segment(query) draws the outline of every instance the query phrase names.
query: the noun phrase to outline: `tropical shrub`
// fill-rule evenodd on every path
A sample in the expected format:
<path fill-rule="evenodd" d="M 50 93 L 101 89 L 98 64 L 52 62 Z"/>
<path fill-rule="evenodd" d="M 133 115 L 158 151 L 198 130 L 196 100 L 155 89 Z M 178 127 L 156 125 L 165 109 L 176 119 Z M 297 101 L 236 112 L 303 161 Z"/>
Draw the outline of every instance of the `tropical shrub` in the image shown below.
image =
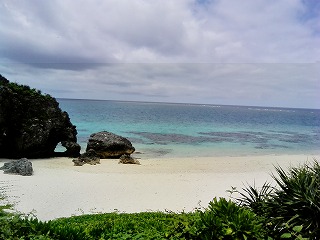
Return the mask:
<path fill-rule="evenodd" d="M 267 212 L 268 210 L 267 203 L 273 196 L 274 187 L 272 187 L 270 183 L 266 182 L 265 182 L 261 188 L 257 188 L 255 184 L 252 186 L 249 185 L 242 188 L 243 192 L 239 191 L 235 189 L 232 191 L 228 191 L 232 193 L 236 192 L 241 196 L 235 199 L 238 205 L 251 208 L 254 212 L 260 216 L 264 216 Z"/>
<path fill-rule="evenodd" d="M 264 231 L 262 223 L 260 218 L 248 208 L 239 206 L 235 203 L 230 200 L 228 201 L 221 197 L 218 201 L 215 197 L 209 204 L 208 208 L 204 211 L 200 211 L 200 215 L 201 221 L 200 220 L 201 233 L 200 235 L 201 239 L 264 239 Z"/>
<path fill-rule="evenodd" d="M 305 164 L 303 166 L 296 168 L 291 168 L 287 173 L 281 168 L 277 166 L 276 170 L 279 177 L 274 177 L 275 180 L 279 187 L 275 191 L 274 196 L 271 201 L 268 202 L 269 216 L 273 224 L 273 228 L 281 230 L 285 226 L 292 228 L 298 226 L 302 226 L 301 234 L 308 237 L 313 238 L 320 236 L 320 166 L 318 162 L 314 161 L 313 166 Z"/>
<path fill-rule="evenodd" d="M 241 193 L 241 197 L 237 199 L 240 205 L 249 207 L 258 215 L 264 218 L 264 224 L 269 230 L 269 235 L 277 239 L 281 238 L 300 239 L 307 238 L 314 239 L 318 239 L 320 235 L 320 164 L 315 160 L 311 166 L 307 164 L 297 167 L 293 167 L 286 171 L 280 167 L 276 167 L 276 172 L 278 176 L 272 175 L 277 185 L 276 187 L 272 187 L 268 184 L 265 184 L 260 191 L 254 187 L 247 187 L 243 189 L 245 193 Z"/>

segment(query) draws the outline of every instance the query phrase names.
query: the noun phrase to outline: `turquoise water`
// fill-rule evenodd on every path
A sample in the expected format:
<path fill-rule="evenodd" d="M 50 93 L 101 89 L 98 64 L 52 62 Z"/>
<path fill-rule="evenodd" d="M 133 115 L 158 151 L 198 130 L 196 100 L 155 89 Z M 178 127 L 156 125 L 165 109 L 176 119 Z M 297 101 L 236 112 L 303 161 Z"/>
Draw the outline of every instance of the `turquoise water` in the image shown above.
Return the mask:
<path fill-rule="evenodd" d="M 88 137 L 93 133 L 105 130 L 128 138 L 133 144 L 137 152 L 142 152 L 141 157 L 172 157 L 215 156 L 233 156 L 279 154 L 320 154 L 320 110 L 310 109 L 269 108 L 263 107 L 228 106 L 158 103 L 107 101 L 58 99 L 61 109 L 68 112 L 73 124 L 77 126 L 78 140 L 84 152 Z"/>

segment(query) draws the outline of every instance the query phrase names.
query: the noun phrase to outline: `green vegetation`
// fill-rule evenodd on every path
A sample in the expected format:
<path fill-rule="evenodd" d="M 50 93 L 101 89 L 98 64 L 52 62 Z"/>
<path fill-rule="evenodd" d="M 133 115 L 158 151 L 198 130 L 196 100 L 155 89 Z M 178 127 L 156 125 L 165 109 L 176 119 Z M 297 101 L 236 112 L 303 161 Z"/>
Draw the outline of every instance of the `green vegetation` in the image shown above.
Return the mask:
<path fill-rule="evenodd" d="M 249 207 L 258 215 L 264 219 L 264 224 L 268 229 L 269 235 L 276 239 L 282 238 L 295 239 L 318 239 L 320 235 L 320 165 L 315 159 L 312 165 L 305 164 L 297 168 L 290 168 L 288 172 L 279 167 L 276 167 L 277 176 L 273 176 L 277 186 L 273 187 L 266 183 L 263 186 L 260 191 L 256 188 L 250 186 L 243 189 L 245 193 L 240 193 L 241 197 L 237 199 L 238 204 L 243 207 Z"/>
<path fill-rule="evenodd" d="M 34 88 L 31 88 L 27 85 L 23 85 L 11 82 L 5 85 L 10 88 L 13 92 L 17 93 L 22 96 L 27 96 L 33 98 L 38 98 L 40 97 L 46 99 L 52 99 L 52 97 L 48 94 L 42 94 L 41 90 L 38 90 Z"/>
<path fill-rule="evenodd" d="M 9 215 L 4 211 L 11 209 L 12 207 L 12 205 L 5 203 L 5 199 L 6 200 L 2 193 L 3 189 L 1 187 L 0 190 L 1 191 L 0 194 L 0 220 L 2 217 L 6 217 Z"/>
<path fill-rule="evenodd" d="M 199 228 L 200 232 L 200 239 L 263 239 L 266 233 L 265 232 L 262 225 L 262 219 L 256 215 L 248 208 L 244 207 L 240 207 L 230 200 L 228 202 L 226 199 L 222 198 L 218 200 L 215 198 L 211 203 L 210 201 L 209 206 L 204 212 L 200 211 L 200 215 L 201 221 L 199 222 L 200 226 Z"/>
<path fill-rule="evenodd" d="M 315 160 L 312 166 L 304 165 L 298 168 L 292 168 L 287 172 L 279 167 L 275 168 L 279 177 L 273 176 L 278 186 L 274 187 L 266 183 L 260 190 L 254 186 L 246 186 L 242 192 L 234 189 L 230 193 L 237 193 L 241 195 L 233 201 L 222 198 L 218 199 L 214 198 L 207 208 L 199 209 L 192 213 L 181 213 L 149 212 L 132 214 L 112 213 L 89 215 L 58 219 L 47 222 L 42 222 L 31 216 L 24 216 L 7 213 L 6 209 L 10 206 L 6 205 L 0 207 L 0 239 L 269 239 L 318 239 L 320 235 L 320 166 Z"/>
<path fill-rule="evenodd" d="M 12 82 L 10 82 L 3 84 L 9 91 L 3 96 L 5 97 L 1 103 L 5 106 L 10 106 L 12 109 L 12 113 L 16 114 L 11 117 L 16 121 L 12 121 L 18 123 L 22 122 L 18 119 L 30 119 L 30 121 L 35 121 L 34 116 L 38 116 L 39 119 L 48 119 L 47 112 L 49 111 L 38 111 L 45 106 L 48 108 L 58 106 L 58 103 L 55 98 L 52 97 L 48 94 L 42 94 L 41 91 L 34 88 L 30 88 L 29 86 L 16 83 Z M 11 128 L 19 129 L 19 126 L 15 126 Z M 0 86 L 1 88 L 1 81 Z"/>

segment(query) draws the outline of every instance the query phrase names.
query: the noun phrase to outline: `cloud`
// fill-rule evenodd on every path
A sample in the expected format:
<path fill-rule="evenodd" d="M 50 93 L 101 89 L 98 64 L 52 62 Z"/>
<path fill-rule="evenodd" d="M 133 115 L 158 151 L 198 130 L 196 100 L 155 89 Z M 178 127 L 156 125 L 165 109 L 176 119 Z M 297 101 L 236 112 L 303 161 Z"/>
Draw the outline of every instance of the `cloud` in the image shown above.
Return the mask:
<path fill-rule="evenodd" d="M 80 72 L 76 71 L 52 69 L 44 71 L 39 68 L 35 68 L 31 71 L 27 71 L 28 67 L 24 65 L 9 66 L 0 70 L 9 72 L 6 77 L 38 88 L 57 97 L 124 100 L 172 102 L 226 104 L 272 106 L 304 107 L 319 108 L 318 94 L 320 90 L 319 75 L 320 64 L 280 64 L 276 63 L 272 64 L 235 64 L 189 63 L 151 63 L 147 64 L 139 63 L 118 63 L 105 65 L 95 69 L 87 69 Z M 16 72 L 25 73 L 17 76 Z M 13 69 L 10 73 L 7 69 Z"/>
<path fill-rule="evenodd" d="M 248 0 L 244 1 L 232 0 L 177 0 L 173 1 L 151 0 L 102 0 L 55 0 L 47 2 L 40 0 L 21 1 L 15 0 L 5 0 L 0 3 L 0 71 L 8 78 L 37 87 L 59 97 L 92 98 L 135 100 L 220 103 L 231 104 L 320 107 L 317 103 L 317 94 L 320 84 L 318 67 L 320 52 L 320 3 L 315 0 L 306 1 L 302 0 Z M 303 102 L 297 99 L 304 96 Z"/>
<path fill-rule="evenodd" d="M 76 2 L 69 0 L 58 0 L 45 3 L 41 0 L 23 1 L 12 0 L 1 3 L 1 37 L 1 50 L 2 56 L 15 61 L 26 63 L 74 63 L 141 62 L 313 62 L 319 58 L 319 34 L 315 36 L 316 26 L 309 23 L 320 18 L 314 14 L 315 10 L 301 1 L 259 1 L 249 0 L 244 2 L 238 1 L 220 1 L 194 2 L 189 0 L 165 1 L 156 0 L 148 1 L 142 0 L 126 1 L 122 0 L 94 1 L 81 0 Z M 309 15 L 306 14 L 307 9 L 313 9 Z M 315 3 L 318 9 L 320 5 Z"/>

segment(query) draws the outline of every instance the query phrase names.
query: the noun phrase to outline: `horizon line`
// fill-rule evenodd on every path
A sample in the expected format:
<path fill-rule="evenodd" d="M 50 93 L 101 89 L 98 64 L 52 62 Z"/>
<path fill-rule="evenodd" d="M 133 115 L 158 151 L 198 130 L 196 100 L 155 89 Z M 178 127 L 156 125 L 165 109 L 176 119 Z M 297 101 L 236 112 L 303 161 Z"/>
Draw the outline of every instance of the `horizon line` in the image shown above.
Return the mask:
<path fill-rule="evenodd" d="M 180 105 L 186 105 L 207 106 L 213 106 L 218 107 L 222 106 L 227 107 L 244 107 L 263 108 L 284 109 L 295 109 L 316 110 L 320 110 L 320 108 L 316 108 L 296 107 L 274 106 L 252 105 L 247 105 L 227 104 L 223 104 L 205 103 L 201 103 L 181 102 L 169 102 L 153 101 L 133 100 L 124 100 L 100 99 L 80 98 L 74 98 L 56 97 L 56 99 L 69 100 L 76 100 L 97 101 L 107 101 L 120 102 L 145 103 L 162 104 L 166 104 L 171 105 L 175 104 Z"/>

